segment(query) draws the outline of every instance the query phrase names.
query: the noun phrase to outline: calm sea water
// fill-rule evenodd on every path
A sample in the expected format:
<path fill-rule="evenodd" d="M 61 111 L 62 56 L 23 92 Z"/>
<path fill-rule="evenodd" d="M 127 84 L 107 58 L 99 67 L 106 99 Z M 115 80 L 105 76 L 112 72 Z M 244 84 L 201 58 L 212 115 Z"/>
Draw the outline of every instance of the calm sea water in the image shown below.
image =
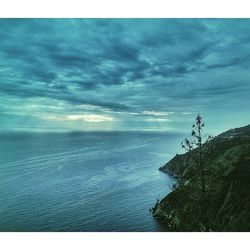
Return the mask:
<path fill-rule="evenodd" d="M 151 215 L 149 210 L 155 203 L 157 198 L 162 198 L 170 191 L 169 187 L 173 184 L 174 180 L 157 170 L 179 150 L 179 143 L 182 139 L 182 135 L 161 133 L 113 132 L 89 133 L 0 133 L 0 231 L 165 231 L 164 227 L 157 222 Z"/>

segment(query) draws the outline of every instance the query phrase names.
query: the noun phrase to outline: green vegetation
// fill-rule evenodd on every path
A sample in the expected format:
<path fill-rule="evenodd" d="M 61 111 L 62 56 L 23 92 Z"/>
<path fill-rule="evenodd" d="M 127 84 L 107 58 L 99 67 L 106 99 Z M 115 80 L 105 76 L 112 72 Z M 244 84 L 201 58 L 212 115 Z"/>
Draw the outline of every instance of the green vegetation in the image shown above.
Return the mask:
<path fill-rule="evenodd" d="M 211 140 L 201 144 L 201 148 L 196 144 L 196 148 L 192 148 L 186 153 L 181 155 L 177 155 L 165 165 L 159 169 L 176 178 L 177 182 L 173 187 L 173 191 L 162 200 L 156 204 L 152 211 L 154 216 L 168 225 L 170 231 L 250 231 L 250 125 L 244 127 L 230 130 L 219 135 Z M 204 171 L 202 176 L 201 170 Z"/>

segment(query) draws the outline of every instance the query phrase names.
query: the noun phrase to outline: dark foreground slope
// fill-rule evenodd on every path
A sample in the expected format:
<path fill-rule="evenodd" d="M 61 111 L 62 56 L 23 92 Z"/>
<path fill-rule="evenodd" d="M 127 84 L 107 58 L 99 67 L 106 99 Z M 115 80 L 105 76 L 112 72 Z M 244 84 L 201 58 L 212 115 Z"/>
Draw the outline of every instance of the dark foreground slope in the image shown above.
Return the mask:
<path fill-rule="evenodd" d="M 207 213 L 209 220 L 209 227 L 211 231 L 250 231 L 250 125 L 244 127 L 230 130 L 221 134 L 208 143 L 203 146 L 207 189 L 208 191 L 208 206 Z M 190 163 L 197 153 L 194 149 L 192 152 L 181 155 L 177 155 L 159 170 L 177 178 L 177 184 L 173 191 L 157 204 L 152 210 L 154 216 L 168 225 L 170 231 L 203 231 L 202 219 L 205 212 L 201 205 L 200 199 L 201 195 L 199 186 L 200 182 L 198 172 L 194 164 Z"/>

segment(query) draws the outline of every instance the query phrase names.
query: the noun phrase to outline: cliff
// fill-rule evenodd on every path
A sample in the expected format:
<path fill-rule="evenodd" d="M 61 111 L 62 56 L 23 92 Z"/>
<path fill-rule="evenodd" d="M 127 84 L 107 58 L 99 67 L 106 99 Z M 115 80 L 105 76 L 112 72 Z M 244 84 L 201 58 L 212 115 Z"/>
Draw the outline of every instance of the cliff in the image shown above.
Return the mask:
<path fill-rule="evenodd" d="M 208 219 L 209 231 L 250 231 L 250 125 L 244 127 L 230 130 L 219 135 L 209 142 L 204 144 L 202 148 L 203 152 L 207 195 L 207 202 L 208 208 L 206 212 Z M 204 224 L 202 223 L 204 214 L 204 208 L 201 204 L 201 199 L 200 182 L 198 172 L 192 161 L 196 157 L 197 149 L 185 154 L 177 155 L 159 170 L 177 178 L 177 182 L 172 189 L 174 190 L 152 208 L 152 212 L 155 217 L 168 225 L 170 231 L 204 231 Z"/>

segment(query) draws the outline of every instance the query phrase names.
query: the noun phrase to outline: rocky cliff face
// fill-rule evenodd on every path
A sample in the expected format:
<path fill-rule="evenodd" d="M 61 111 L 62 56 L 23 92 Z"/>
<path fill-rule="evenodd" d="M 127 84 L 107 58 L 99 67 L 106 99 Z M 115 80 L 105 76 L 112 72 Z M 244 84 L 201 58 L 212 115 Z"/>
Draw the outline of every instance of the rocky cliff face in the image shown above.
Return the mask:
<path fill-rule="evenodd" d="M 207 202 L 208 208 L 206 212 L 210 231 L 250 231 L 250 124 L 248 126 L 227 131 L 214 138 L 213 140 L 203 145 L 203 150 L 207 195 Z M 199 176 L 195 161 L 197 150 L 194 150 L 188 153 L 176 156 L 159 170 L 177 178 L 177 182 L 173 189 L 173 191 L 157 204 L 152 210 L 154 216 L 168 225 L 170 231 L 204 231 L 203 219 L 204 215 L 204 208 L 201 204 L 201 192 Z"/>

